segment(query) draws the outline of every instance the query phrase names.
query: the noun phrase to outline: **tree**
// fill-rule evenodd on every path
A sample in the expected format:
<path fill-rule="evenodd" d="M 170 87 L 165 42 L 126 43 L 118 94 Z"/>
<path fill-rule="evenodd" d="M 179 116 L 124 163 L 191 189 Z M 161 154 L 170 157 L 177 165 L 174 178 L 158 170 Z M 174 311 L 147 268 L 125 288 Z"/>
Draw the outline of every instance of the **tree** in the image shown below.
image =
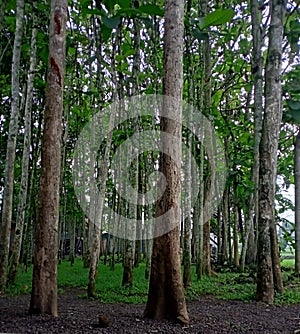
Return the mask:
<path fill-rule="evenodd" d="M 160 171 L 164 174 L 167 184 L 164 194 L 157 204 L 156 210 L 157 218 L 172 209 L 174 213 L 164 220 L 164 224 L 168 227 L 169 232 L 155 238 L 153 242 L 153 248 L 151 270 L 148 299 L 144 315 L 149 318 L 161 320 L 167 318 L 176 320 L 182 323 L 187 323 L 189 319 L 187 311 L 181 274 L 181 269 L 179 247 L 180 205 L 180 190 L 179 186 L 180 179 L 178 167 L 181 160 L 181 118 L 182 108 L 181 104 L 183 84 L 183 72 L 182 68 L 183 46 L 183 34 L 184 26 L 183 22 L 184 10 L 184 1 L 180 0 L 167 0 L 165 6 L 164 41 L 164 56 L 163 91 L 164 97 L 161 124 L 161 144 L 163 152 L 172 152 L 172 157 L 164 153 L 160 155 L 159 167 Z M 164 132 L 171 134 L 180 140 L 170 142 L 168 136 L 163 135 Z M 175 122 L 170 115 L 175 115 L 179 122 Z"/>
<path fill-rule="evenodd" d="M 19 193 L 15 233 L 14 243 L 11 248 L 9 266 L 9 273 L 8 277 L 10 282 L 14 282 L 17 276 L 19 262 L 20 256 L 24 225 L 24 221 L 26 208 L 28 188 L 29 174 L 30 147 L 31 141 L 31 116 L 34 75 L 34 71 L 36 66 L 36 47 L 37 37 L 36 16 L 33 12 L 33 24 L 31 42 L 30 61 L 30 65 L 27 77 L 27 85 L 26 100 L 24 116 L 24 140 L 22 162 L 22 171 L 20 192 Z"/>
<path fill-rule="evenodd" d="M 295 140 L 294 155 L 294 165 L 295 185 L 295 270 L 296 274 L 300 274 L 300 134 L 299 129 Z"/>
<path fill-rule="evenodd" d="M 49 38 L 49 49 L 48 72 L 46 92 L 46 100 L 44 122 L 44 130 L 42 144 L 41 173 L 40 182 L 38 216 L 35 231 L 34 241 L 35 241 L 32 289 L 30 305 L 30 313 L 50 314 L 54 316 L 58 316 L 57 305 L 57 273 L 58 239 L 59 199 L 61 156 L 62 121 L 63 101 L 64 77 L 65 48 L 66 34 L 67 0 L 52 0 L 51 4 Z"/>
<path fill-rule="evenodd" d="M 270 4 L 271 20 L 269 31 L 269 41 L 266 68 L 265 71 L 265 108 L 263 121 L 262 134 L 260 145 L 259 190 L 258 242 L 258 262 L 256 299 L 268 303 L 273 303 L 274 299 L 274 285 L 278 291 L 282 291 L 282 283 L 280 275 L 280 266 L 278 252 L 275 219 L 275 196 L 277 161 L 277 155 L 279 134 L 282 116 L 282 89 L 281 84 L 282 54 L 283 26 L 286 8 L 285 1 L 272 0 Z"/>
<path fill-rule="evenodd" d="M 257 1 L 251 0 L 251 7 L 252 35 L 253 37 L 253 54 L 252 69 L 254 84 L 254 144 L 252 178 L 254 189 L 249 195 L 249 204 L 245 221 L 245 229 L 244 240 L 241 255 L 240 271 L 244 271 L 246 260 L 246 253 L 251 260 L 248 262 L 256 263 L 256 245 L 254 235 L 254 230 L 257 224 L 258 202 L 259 156 L 259 145 L 261 137 L 262 118 L 263 98 L 263 77 L 262 73 L 263 69 L 262 58 L 262 30 L 261 26 L 262 16 L 260 9 L 261 4 Z"/>
<path fill-rule="evenodd" d="M 6 159 L 4 175 L 5 180 L 3 198 L 2 219 L 0 227 L 0 293 L 3 292 L 6 286 L 8 261 L 9 252 L 10 234 L 13 206 L 14 167 L 15 161 L 18 129 L 20 110 L 19 106 L 20 102 L 20 88 L 19 80 L 21 51 L 23 30 L 24 4 L 23 0 L 17 0 L 16 21 L 16 27 L 13 51 L 11 85 L 12 89 L 11 115 L 10 121 L 7 144 Z"/>

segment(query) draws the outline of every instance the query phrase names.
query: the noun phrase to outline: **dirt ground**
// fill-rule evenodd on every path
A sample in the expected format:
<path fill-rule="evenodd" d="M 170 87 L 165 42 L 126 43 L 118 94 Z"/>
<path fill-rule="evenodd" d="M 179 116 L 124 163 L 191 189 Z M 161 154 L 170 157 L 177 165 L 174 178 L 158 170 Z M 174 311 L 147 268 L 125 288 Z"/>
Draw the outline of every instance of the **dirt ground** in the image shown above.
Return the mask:
<path fill-rule="evenodd" d="M 78 289 L 69 289 L 59 296 L 59 318 L 54 318 L 50 316 L 28 315 L 30 296 L 26 295 L 15 297 L 0 297 L 0 333 L 72 333 L 137 333 L 141 334 L 150 333 L 255 333 L 300 333 L 300 305 L 284 306 L 268 306 L 257 303 L 247 303 L 235 301 L 222 301 L 210 296 L 201 296 L 198 301 L 188 303 L 188 308 L 191 320 L 189 326 L 183 326 L 167 321 L 159 322 L 142 318 L 145 305 L 113 304 L 103 304 L 97 301 L 77 297 L 84 292 Z M 94 328 L 98 321 L 99 314 L 107 316 L 111 322 L 108 328 Z"/>

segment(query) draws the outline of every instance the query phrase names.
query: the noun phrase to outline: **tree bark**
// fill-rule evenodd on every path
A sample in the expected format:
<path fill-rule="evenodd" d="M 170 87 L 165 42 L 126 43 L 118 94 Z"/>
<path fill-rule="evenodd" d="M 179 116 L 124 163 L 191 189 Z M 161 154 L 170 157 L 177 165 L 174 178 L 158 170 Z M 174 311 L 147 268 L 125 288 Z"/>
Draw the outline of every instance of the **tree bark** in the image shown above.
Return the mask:
<path fill-rule="evenodd" d="M 282 285 L 281 275 L 279 272 L 280 267 L 278 253 L 275 219 L 275 199 L 278 143 L 282 113 L 282 93 L 281 80 L 282 56 L 283 22 L 286 9 L 286 5 L 285 1 L 272 0 L 270 9 L 271 15 L 271 21 L 269 29 L 269 42 L 265 75 L 265 109 L 263 123 L 263 130 L 260 145 L 259 191 L 258 241 L 258 260 L 257 283 L 256 300 L 268 303 L 273 303 L 274 299 L 274 284 L 280 292 Z"/>
<path fill-rule="evenodd" d="M 14 282 L 17 276 L 17 274 L 20 256 L 22 239 L 23 235 L 25 214 L 27 199 L 29 175 L 29 159 L 30 155 L 31 133 L 31 115 L 33 92 L 34 73 L 36 64 L 36 47 L 37 37 L 36 18 L 34 15 L 33 20 L 33 24 L 31 42 L 30 65 L 28 73 L 26 99 L 24 120 L 24 139 L 23 146 L 22 167 L 21 186 L 19 194 L 16 222 L 15 240 L 11 250 L 11 254 L 9 272 L 9 281 Z"/>
<path fill-rule="evenodd" d="M 300 132 L 298 128 L 298 131 L 295 142 L 294 153 L 294 166 L 295 186 L 295 272 L 296 274 L 300 274 Z"/>
<path fill-rule="evenodd" d="M 44 127 L 44 131 L 42 143 L 41 173 L 40 184 L 39 197 L 38 220 L 36 225 L 35 236 L 34 265 L 33 271 L 32 290 L 29 313 L 48 314 L 58 316 L 57 303 L 57 273 L 58 239 L 59 198 L 61 155 L 62 120 L 65 58 L 66 24 L 67 14 L 67 0 L 52 0 L 51 4 L 49 38 L 49 56 Z"/>
<path fill-rule="evenodd" d="M 16 145 L 18 130 L 19 117 L 20 113 L 19 106 L 20 94 L 19 83 L 20 63 L 23 29 L 24 5 L 24 0 L 17 0 L 16 19 L 16 26 L 13 50 L 12 69 L 12 83 L 11 116 L 9 126 L 7 145 L 5 169 L 4 174 L 4 188 L 3 197 L 2 218 L 0 228 L 0 293 L 5 291 L 7 280 L 7 274 L 9 250 L 10 238 L 10 232 L 12 216 L 13 202 L 14 172 L 15 157 L 16 151 Z"/>
<path fill-rule="evenodd" d="M 158 217 L 172 209 L 172 214 L 168 215 L 164 222 L 168 228 L 169 232 L 161 236 L 156 237 L 153 242 L 153 247 L 150 282 L 149 286 L 148 299 L 144 315 L 149 318 L 160 320 L 166 318 L 176 320 L 182 323 L 188 323 L 189 319 L 185 299 L 181 271 L 179 240 L 180 212 L 180 173 L 179 168 L 181 161 L 181 123 L 182 105 L 183 71 L 182 67 L 183 59 L 184 1 L 180 0 L 167 0 L 165 6 L 164 41 L 164 77 L 163 92 L 164 96 L 162 117 L 161 122 L 161 144 L 163 152 L 170 152 L 170 154 L 161 154 L 159 165 L 159 169 L 166 179 L 167 185 L 164 194 L 157 204 L 156 213 Z M 164 133 L 168 133 L 176 137 L 176 141 L 169 139 Z M 172 119 L 171 115 L 175 115 L 177 122 Z M 155 228 L 160 228 L 156 224 Z"/>

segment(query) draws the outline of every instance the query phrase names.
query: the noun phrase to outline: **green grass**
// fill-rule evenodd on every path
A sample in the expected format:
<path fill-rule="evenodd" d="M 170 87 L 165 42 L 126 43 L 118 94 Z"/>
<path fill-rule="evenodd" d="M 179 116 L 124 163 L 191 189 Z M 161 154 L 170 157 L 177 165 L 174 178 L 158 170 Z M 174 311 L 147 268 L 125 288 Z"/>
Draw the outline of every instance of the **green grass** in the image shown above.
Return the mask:
<path fill-rule="evenodd" d="M 219 273 L 213 277 L 204 277 L 199 280 L 196 279 L 195 270 L 193 266 L 192 285 L 186 291 L 187 300 L 197 300 L 203 295 L 212 295 L 220 299 L 231 300 L 252 301 L 255 297 L 256 286 L 254 278 L 250 275 L 246 273 L 242 274 L 238 273 L 226 272 Z M 121 264 L 116 264 L 114 272 L 110 270 L 109 266 L 100 265 L 96 282 L 96 289 L 97 299 L 105 303 L 133 303 L 131 304 L 145 303 L 147 299 L 148 285 L 148 281 L 144 278 L 145 264 L 141 263 L 139 267 L 134 269 L 134 283 L 132 287 L 125 288 L 121 286 L 122 275 L 123 269 Z M 86 289 L 88 280 L 88 269 L 84 269 L 81 259 L 76 259 L 75 263 L 72 267 L 68 261 L 63 261 L 58 267 L 58 282 L 59 292 L 63 293 L 64 289 L 70 287 L 81 287 Z M 285 304 L 300 303 L 300 278 L 293 273 L 294 264 L 293 260 L 284 260 L 282 263 L 285 291 L 280 295 L 276 295 L 275 304 L 281 305 Z M 27 273 L 20 270 L 16 283 L 8 287 L 7 292 L 10 296 L 27 293 L 31 292 L 32 267 Z"/>

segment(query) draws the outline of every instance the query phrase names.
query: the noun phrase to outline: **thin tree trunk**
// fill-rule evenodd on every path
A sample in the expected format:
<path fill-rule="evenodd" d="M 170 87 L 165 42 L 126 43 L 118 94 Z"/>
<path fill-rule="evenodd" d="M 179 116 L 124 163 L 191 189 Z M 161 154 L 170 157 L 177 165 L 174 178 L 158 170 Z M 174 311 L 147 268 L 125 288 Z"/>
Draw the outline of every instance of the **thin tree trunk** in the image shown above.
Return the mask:
<path fill-rule="evenodd" d="M 183 266 L 183 283 L 185 288 L 190 287 L 192 278 L 191 259 L 191 229 L 192 225 L 190 207 L 191 209 L 191 175 L 191 165 L 192 161 L 191 150 L 187 148 L 186 155 L 183 159 L 185 166 L 185 170 L 184 191 L 183 195 L 184 201 L 184 206 L 181 210 L 183 214 L 183 219 L 184 227 L 182 232 L 183 234 L 183 252 L 182 256 Z M 189 25 L 186 34 L 186 39 L 185 50 L 187 63 L 188 96 L 188 102 L 190 102 L 193 94 L 192 68 L 191 64 L 192 62 L 191 47 L 192 43 L 191 32 L 190 26 Z M 186 146 L 190 148 L 191 142 L 191 138 L 189 131 L 186 134 Z M 191 0 L 187 1 L 187 6 L 186 15 L 189 16 L 191 15 Z M 193 115 L 188 115 L 189 118 Z M 188 119 L 188 124 L 190 123 Z"/>
<path fill-rule="evenodd" d="M 72 221 L 69 221 L 68 227 L 70 242 L 70 246 L 69 259 L 71 266 L 74 265 L 75 259 L 75 248 L 76 228 L 76 217 L 73 218 L 75 221 L 71 220 Z"/>
<path fill-rule="evenodd" d="M 33 25 L 31 42 L 30 65 L 28 74 L 25 113 L 24 117 L 25 121 L 24 130 L 24 141 L 23 148 L 22 167 L 21 186 L 19 194 L 16 222 L 16 230 L 14 244 L 11 250 L 11 255 L 9 273 L 9 281 L 14 282 L 17 276 L 19 262 L 21 249 L 21 244 L 23 236 L 25 214 L 28 190 L 29 170 L 29 162 L 31 138 L 31 115 L 33 92 L 33 87 L 34 75 L 36 60 L 36 46 L 37 36 L 36 19 L 34 15 L 33 20 Z"/>
<path fill-rule="evenodd" d="M 19 87 L 20 85 L 19 81 L 20 65 L 21 50 L 23 30 L 24 4 L 24 0 L 17 0 L 16 19 L 16 26 L 13 50 L 12 69 L 12 83 L 11 116 L 9 125 L 7 145 L 5 169 L 4 174 L 4 185 L 2 214 L 2 218 L 0 228 L 0 293 L 5 291 L 7 280 L 7 274 L 10 238 L 10 232 L 12 216 L 13 204 L 14 169 L 15 162 L 16 146 L 20 111 L 19 109 L 20 91 Z"/>
<path fill-rule="evenodd" d="M 296 274 L 300 275 L 300 131 L 298 128 L 298 131 L 295 142 L 294 153 L 294 166 L 295 186 L 295 270 Z"/>
<path fill-rule="evenodd" d="M 204 255 L 203 254 L 203 246 L 204 240 L 203 236 L 204 226 L 203 204 L 204 200 L 204 185 L 203 178 L 204 156 L 204 149 L 202 144 L 200 148 L 200 152 L 199 161 L 200 159 L 199 168 L 199 179 L 200 187 L 197 199 L 194 208 L 193 223 L 195 230 L 196 237 L 195 240 L 195 245 L 196 267 L 196 273 L 198 281 L 202 277 L 204 265 L 203 264 Z"/>
<path fill-rule="evenodd" d="M 236 204 L 234 207 L 234 220 L 233 239 L 233 262 L 236 268 L 239 268 L 239 238 L 238 234 L 239 218 L 238 206 Z"/>
<path fill-rule="evenodd" d="M 49 56 L 44 127 L 42 147 L 43 147 L 41 162 L 41 172 L 39 198 L 38 219 L 35 234 L 34 266 L 33 270 L 32 291 L 30 305 L 30 313 L 49 314 L 54 316 L 58 316 L 57 303 L 57 272 L 58 238 L 59 206 L 61 153 L 62 120 L 65 58 L 66 25 L 67 13 L 67 0 L 51 0 L 49 47 Z"/>
<path fill-rule="evenodd" d="M 211 275 L 211 257 L 210 234 L 210 221 L 212 213 L 212 209 L 213 195 L 215 187 L 216 171 L 215 160 L 211 158 L 210 163 L 210 172 L 207 181 L 207 185 L 205 188 L 203 214 L 203 260 L 203 274 L 207 275 Z M 203 61 L 204 65 L 203 72 L 203 108 L 209 115 L 211 107 L 211 42 L 208 38 L 203 41 Z M 213 135 L 211 132 L 211 127 L 204 129 L 206 137 L 210 147 L 214 147 L 214 140 Z M 200 0 L 200 6 L 201 14 L 204 16 L 208 14 L 208 0 Z"/>
<path fill-rule="evenodd" d="M 243 272 L 246 264 L 256 263 L 256 259 L 257 237 L 254 236 L 254 229 L 257 230 L 258 210 L 258 197 L 259 175 L 259 146 L 261 138 L 262 126 L 263 102 L 263 72 L 262 49 L 263 43 L 262 20 L 262 14 L 260 8 L 264 1 L 251 0 L 251 18 L 252 26 L 253 48 L 253 54 L 252 69 L 254 84 L 254 141 L 253 158 L 252 181 L 254 185 L 254 190 L 249 196 L 247 212 L 245 219 L 245 231 L 242 248 L 241 256 L 240 271 Z"/>

